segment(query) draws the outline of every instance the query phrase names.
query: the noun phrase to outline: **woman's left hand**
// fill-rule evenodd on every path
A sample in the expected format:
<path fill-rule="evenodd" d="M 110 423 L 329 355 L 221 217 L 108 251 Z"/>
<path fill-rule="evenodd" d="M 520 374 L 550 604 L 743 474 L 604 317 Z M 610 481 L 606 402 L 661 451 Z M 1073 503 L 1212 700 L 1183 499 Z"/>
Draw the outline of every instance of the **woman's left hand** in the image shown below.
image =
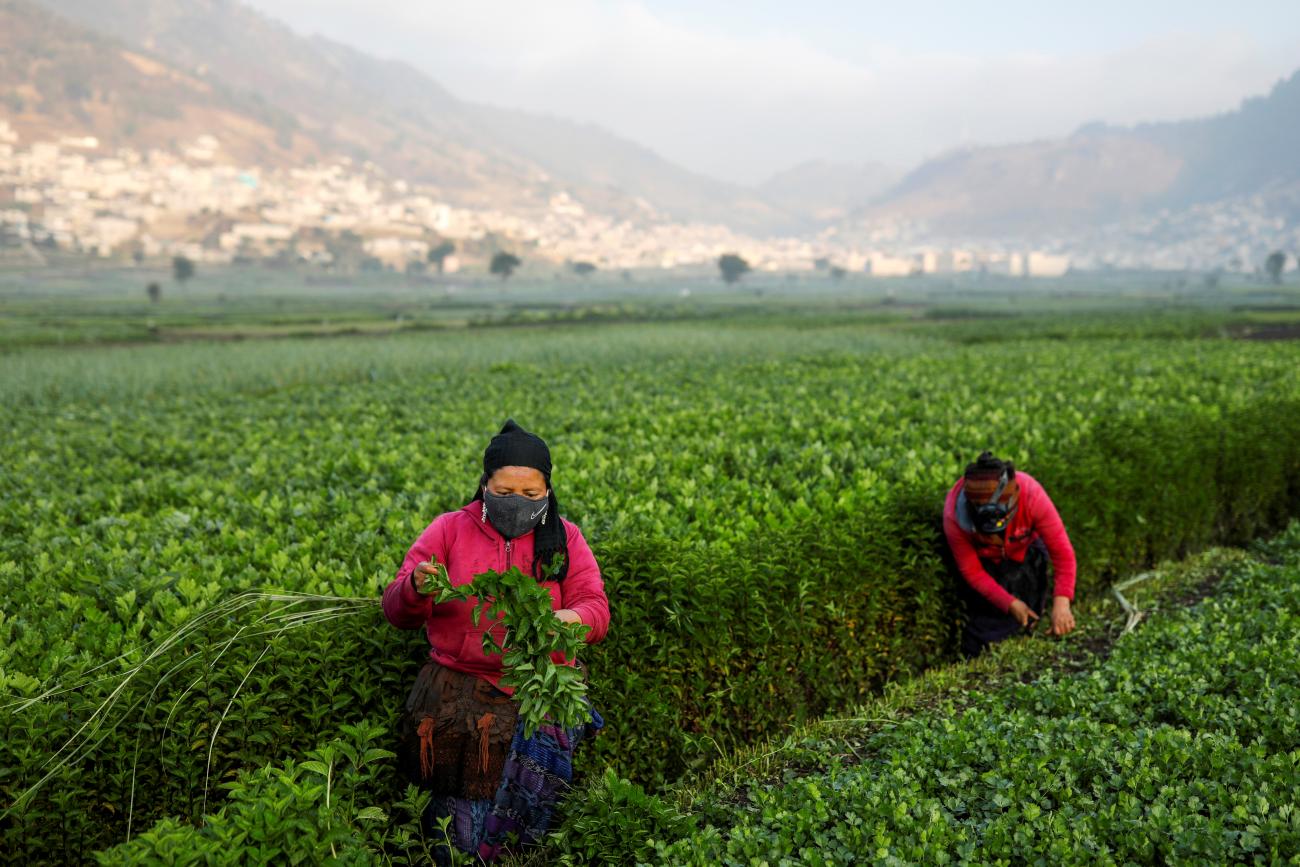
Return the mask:
<path fill-rule="evenodd" d="M 557 619 L 564 623 L 581 623 L 581 616 L 576 612 L 570 609 L 559 609 L 554 612 Z"/>
<path fill-rule="evenodd" d="M 1063 596 L 1055 596 L 1051 613 L 1051 624 L 1050 635 L 1063 636 L 1073 631 L 1076 627 L 1075 619 L 1071 610 L 1070 599 Z"/>

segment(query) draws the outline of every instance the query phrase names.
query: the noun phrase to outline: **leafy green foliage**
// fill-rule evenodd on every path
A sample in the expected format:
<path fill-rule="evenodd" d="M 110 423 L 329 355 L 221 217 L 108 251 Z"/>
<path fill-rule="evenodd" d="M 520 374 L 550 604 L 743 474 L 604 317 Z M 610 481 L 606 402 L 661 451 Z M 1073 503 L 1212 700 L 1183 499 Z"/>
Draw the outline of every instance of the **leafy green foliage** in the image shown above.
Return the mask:
<path fill-rule="evenodd" d="M 741 277 L 752 270 L 749 262 L 739 255 L 734 253 L 728 253 L 720 256 L 717 263 L 724 281 L 729 284 L 737 282 Z"/>
<path fill-rule="evenodd" d="M 447 258 L 453 254 L 456 250 L 455 243 L 449 240 L 442 240 L 437 245 L 430 248 L 427 254 L 427 261 L 437 267 L 440 273 L 443 269 Z"/>
<path fill-rule="evenodd" d="M 371 864 L 377 851 L 385 853 L 389 864 L 432 864 L 435 849 L 458 855 L 454 847 L 448 848 L 446 827 L 429 832 L 421 820 L 430 796 L 410 786 L 386 808 L 365 802 L 368 795 L 389 789 L 389 780 L 396 774 L 390 750 L 368 746 L 384 733 L 378 726 L 341 726 L 343 736 L 307 753 L 304 760 L 242 773 L 225 786 L 229 796 L 220 811 L 204 816 L 202 826 L 188 825 L 167 817 L 130 842 L 97 854 L 100 865 L 170 864 L 177 865 L 263 863 L 316 864 Z M 453 863 L 470 863 L 468 858 L 456 857 Z"/>
<path fill-rule="evenodd" d="M 1094 672 L 1045 678 L 976 698 L 972 708 L 954 718 L 924 713 L 870 735 L 852 753 L 829 741 L 813 767 L 787 766 L 780 780 L 755 779 L 722 799 L 701 801 L 692 812 L 610 823 L 588 806 L 571 823 L 593 825 L 594 838 L 616 826 L 623 840 L 651 841 L 654 855 L 638 854 L 638 861 L 678 864 L 742 864 L 791 860 L 812 864 L 887 863 L 1284 863 L 1300 850 L 1300 710 L 1300 672 L 1293 663 L 1300 652 L 1300 522 L 1267 552 L 1282 563 L 1247 560 L 1232 566 L 1216 595 L 1190 611 L 1157 617 L 1120 642 L 1113 655 Z M 582 840 L 566 833 L 555 841 L 575 856 L 583 855 Z M 694 828 L 674 840 L 659 836 L 664 825 Z"/>
<path fill-rule="evenodd" d="M 435 574 L 417 588 L 418 592 L 422 595 L 433 595 L 441 592 L 449 581 L 449 577 L 445 565 L 439 563 L 434 564 Z"/>
<path fill-rule="evenodd" d="M 534 578 L 515 566 L 503 572 L 490 570 L 478 575 L 469 583 L 457 587 L 445 582 L 434 599 L 438 603 L 454 599 L 470 601 L 473 605 L 471 616 L 476 627 L 485 615 L 490 622 L 502 621 L 506 629 L 504 645 L 498 643 L 491 629 L 484 629 L 482 639 L 484 652 L 503 655 L 503 674 L 501 684 L 512 689 L 524 727 L 525 737 L 531 737 L 548 717 L 567 729 L 590 720 L 585 683 L 578 669 L 562 661 L 575 659 L 590 628 L 580 623 L 563 623 L 554 616 L 551 593 Z"/>
<path fill-rule="evenodd" d="M 559 500 L 593 545 L 611 600 L 613 623 L 606 641 L 583 650 L 592 700 L 612 724 L 579 759 L 588 775 L 613 767 L 619 779 L 656 789 L 739 747 L 869 697 L 879 687 L 952 657 L 955 617 L 935 526 L 942 495 L 972 455 L 993 446 L 1043 481 L 1063 514 L 1082 563 L 1081 596 L 1103 589 L 1107 578 L 1215 542 L 1240 540 L 1277 526 L 1300 505 L 1300 345 L 1189 338 L 1182 330 L 1153 338 L 1096 321 L 1076 340 L 1070 323 L 989 330 L 987 323 L 925 323 L 924 329 L 832 319 L 552 327 L 335 341 L 10 352 L 0 371 L 0 588 L 0 811 L 7 810 L 106 697 L 108 684 L 137 660 L 116 656 L 158 640 L 242 592 L 274 588 L 341 597 L 374 598 L 432 517 L 465 503 L 486 439 L 507 409 L 549 439 Z M 70 861 L 119 842 L 160 821 L 193 828 L 219 810 L 221 785 L 319 750 L 349 724 L 380 732 L 366 748 L 391 749 L 393 720 L 428 649 L 423 634 L 394 631 L 375 608 L 222 647 L 264 611 L 228 615 L 176 646 L 174 662 L 132 682 L 117 706 L 135 708 L 120 728 L 0 823 L 0 849 L 17 861 Z M 377 778 L 357 801 L 392 813 L 403 792 Z M 86 682 L 75 690 L 16 709 L 51 686 Z"/>
<path fill-rule="evenodd" d="M 502 251 L 494 254 L 489 265 L 489 271 L 492 275 L 499 276 L 504 280 L 510 277 L 513 273 L 523 262 L 520 258 L 508 252 Z"/>
<path fill-rule="evenodd" d="M 696 831 L 696 817 L 679 811 L 667 798 L 647 793 L 642 787 L 618 776 L 613 769 L 606 769 L 604 775 L 582 793 L 582 804 L 572 806 L 564 824 L 547 839 L 551 852 L 559 863 L 580 865 L 642 863 L 653 855 L 657 841 L 669 841 L 688 837 Z"/>
<path fill-rule="evenodd" d="M 195 262 L 184 256 L 174 256 L 172 262 L 173 277 L 176 281 L 182 283 L 192 278 L 195 273 Z"/>
<path fill-rule="evenodd" d="M 1286 264 L 1287 257 L 1285 251 L 1277 250 L 1269 254 L 1265 261 L 1265 269 L 1273 283 L 1281 283 L 1281 276 Z"/>

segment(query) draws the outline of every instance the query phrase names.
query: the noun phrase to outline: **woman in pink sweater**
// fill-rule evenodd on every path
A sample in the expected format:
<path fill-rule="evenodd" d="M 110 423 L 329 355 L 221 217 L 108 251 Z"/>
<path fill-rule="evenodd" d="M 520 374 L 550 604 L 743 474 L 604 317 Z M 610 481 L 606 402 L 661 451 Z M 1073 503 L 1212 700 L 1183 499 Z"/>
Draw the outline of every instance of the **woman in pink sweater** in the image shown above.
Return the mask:
<path fill-rule="evenodd" d="M 1026 473 L 1016 471 L 1013 465 L 984 451 L 947 493 L 944 511 L 944 531 L 958 572 L 967 584 L 966 602 L 967 614 L 961 649 L 966 656 L 976 656 L 991 644 L 1031 627 L 1045 612 L 1051 595 L 1050 634 L 1065 635 L 1076 627 L 1071 607 L 1076 573 L 1076 556 L 1058 512 L 1040 483 Z M 1049 587 L 1049 564 L 1054 575 L 1054 586 Z"/>
<path fill-rule="evenodd" d="M 603 640 L 609 625 L 609 609 L 598 565 L 578 526 L 560 517 L 551 479 L 551 458 L 546 443 L 509 420 L 485 450 L 482 477 L 468 506 L 438 516 L 411 546 L 399 571 L 384 593 L 383 610 L 388 620 L 399 629 L 423 627 L 430 645 L 430 660 L 420 672 L 399 724 L 399 762 L 408 779 L 435 795 L 429 819 L 450 819 L 451 842 L 462 850 L 491 860 L 511 834 L 527 844 L 541 837 L 572 773 L 572 753 L 579 741 L 594 734 L 604 723 L 593 708 L 591 723 L 572 729 L 544 725 L 533 737 L 525 740 L 509 688 L 500 686 L 502 656 L 483 653 L 483 632 L 490 628 L 500 644 L 505 640 L 504 625 L 484 619 L 474 625 L 471 601 L 434 602 L 419 591 L 444 566 L 453 585 L 464 585 L 488 570 L 503 572 L 514 566 L 532 575 L 550 592 L 557 620 L 586 625 L 589 644 Z M 570 662 L 557 655 L 556 663 Z"/>

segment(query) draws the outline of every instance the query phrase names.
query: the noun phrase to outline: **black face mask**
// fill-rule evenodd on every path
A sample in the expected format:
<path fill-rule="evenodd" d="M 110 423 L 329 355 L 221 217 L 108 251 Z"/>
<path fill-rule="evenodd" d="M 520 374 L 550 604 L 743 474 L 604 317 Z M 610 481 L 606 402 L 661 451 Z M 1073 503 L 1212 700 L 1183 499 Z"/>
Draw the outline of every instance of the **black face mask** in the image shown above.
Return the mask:
<path fill-rule="evenodd" d="M 998 485 L 989 501 L 981 505 L 970 504 L 970 517 L 975 528 L 980 534 L 995 535 L 1005 531 L 1016 511 L 1016 505 L 1000 502 L 1001 497 L 1009 481 L 1008 473 L 1004 470 L 999 480 Z"/>
<path fill-rule="evenodd" d="M 503 537 L 513 539 L 526 534 L 544 520 L 549 506 L 549 498 L 534 500 L 519 494 L 497 495 L 484 490 L 484 501 L 487 518 Z"/>

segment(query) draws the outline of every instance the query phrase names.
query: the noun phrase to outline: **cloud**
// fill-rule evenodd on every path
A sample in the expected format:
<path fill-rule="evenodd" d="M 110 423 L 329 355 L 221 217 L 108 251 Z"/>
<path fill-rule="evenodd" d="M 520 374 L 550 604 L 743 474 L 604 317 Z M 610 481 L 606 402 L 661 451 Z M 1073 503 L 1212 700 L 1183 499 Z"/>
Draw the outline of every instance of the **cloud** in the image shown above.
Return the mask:
<path fill-rule="evenodd" d="M 592 121 L 698 171 L 735 181 L 756 182 L 772 172 L 807 159 L 880 160 L 902 167 L 958 145 L 1015 141 L 1063 134 L 1092 119 L 1123 123 L 1196 116 L 1231 109 L 1246 95 L 1264 91 L 1300 59 L 1300 40 L 1289 51 L 1265 50 L 1250 36 L 1215 33 L 1169 33 L 1115 50 L 1070 56 L 1028 51 L 986 57 L 976 53 L 904 51 L 866 40 L 851 59 L 825 50 L 794 31 L 707 32 L 670 21 L 639 1 L 558 0 L 441 4 L 347 0 L 256 0 L 254 4 L 304 30 L 309 22 L 327 35 L 416 64 L 461 98 Z"/>

